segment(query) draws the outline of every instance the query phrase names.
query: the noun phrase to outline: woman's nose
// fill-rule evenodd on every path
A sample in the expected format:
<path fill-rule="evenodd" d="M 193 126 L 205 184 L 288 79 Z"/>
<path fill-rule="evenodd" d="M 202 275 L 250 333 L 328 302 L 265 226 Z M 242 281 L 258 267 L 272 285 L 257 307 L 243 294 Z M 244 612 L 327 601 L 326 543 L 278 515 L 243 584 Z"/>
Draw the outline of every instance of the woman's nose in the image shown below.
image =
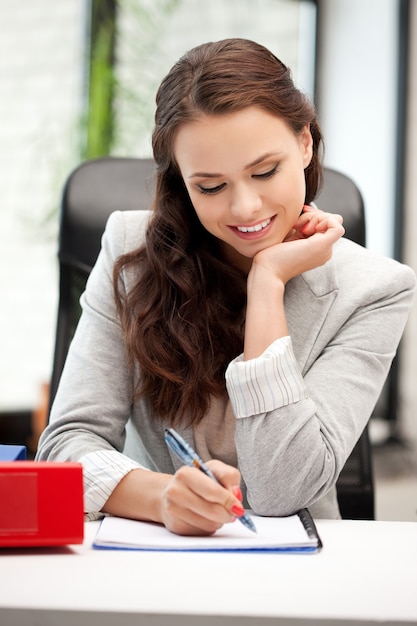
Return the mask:
<path fill-rule="evenodd" d="M 257 190 L 250 185 L 241 184 L 236 186 L 233 192 L 231 203 L 231 211 L 235 218 L 242 222 L 248 223 L 262 208 L 262 200 Z"/>

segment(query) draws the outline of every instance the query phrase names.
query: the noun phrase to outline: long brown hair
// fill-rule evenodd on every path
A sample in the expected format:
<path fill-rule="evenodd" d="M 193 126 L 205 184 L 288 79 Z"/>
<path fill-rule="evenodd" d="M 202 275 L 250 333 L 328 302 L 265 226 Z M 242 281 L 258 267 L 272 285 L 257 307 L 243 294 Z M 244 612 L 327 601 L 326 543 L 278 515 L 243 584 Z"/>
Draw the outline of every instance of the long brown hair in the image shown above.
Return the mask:
<path fill-rule="evenodd" d="M 146 397 L 155 417 L 164 419 L 171 423 L 198 423 L 208 410 L 211 396 L 225 393 L 224 373 L 228 363 L 242 351 L 246 288 L 246 278 L 223 259 L 218 241 L 202 227 L 193 208 L 174 157 L 173 146 L 178 128 L 202 114 L 220 115 L 256 106 L 281 118 L 297 135 L 308 124 L 313 138 L 313 157 L 305 171 L 307 204 L 314 199 L 320 186 L 322 173 L 320 158 L 321 135 L 312 103 L 294 86 L 289 69 L 266 48 L 254 42 L 242 39 L 228 39 L 198 46 L 182 57 L 163 80 L 157 93 L 155 123 L 152 141 L 154 159 L 156 164 L 156 188 L 152 216 L 147 230 L 145 244 L 137 250 L 124 255 L 115 263 L 114 278 L 116 300 L 125 335 L 129 359 L 132 367 L 139 366 L 135 397 Z M 134 288 L 126 295 L 122 288 L 122 272 L 126 267 L 137 268 L 137 279 Z"/>

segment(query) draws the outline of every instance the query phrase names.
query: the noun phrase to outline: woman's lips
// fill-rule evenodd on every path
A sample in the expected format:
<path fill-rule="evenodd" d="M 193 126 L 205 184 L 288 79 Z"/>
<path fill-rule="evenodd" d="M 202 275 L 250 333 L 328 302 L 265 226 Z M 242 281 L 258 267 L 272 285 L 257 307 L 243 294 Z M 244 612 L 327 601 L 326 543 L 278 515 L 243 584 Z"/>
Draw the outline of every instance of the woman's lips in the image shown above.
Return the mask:
<path fill-rule="evenodd" d="M 239 237 L 246 240 L 251 240 L 260 238 L 264 236 L 268 233 L 272 226 L 274 220 L 276 216 L 271 217 L 260 221 L 255 224 L 247 225 L 230 226 L 229 228 Z"/>

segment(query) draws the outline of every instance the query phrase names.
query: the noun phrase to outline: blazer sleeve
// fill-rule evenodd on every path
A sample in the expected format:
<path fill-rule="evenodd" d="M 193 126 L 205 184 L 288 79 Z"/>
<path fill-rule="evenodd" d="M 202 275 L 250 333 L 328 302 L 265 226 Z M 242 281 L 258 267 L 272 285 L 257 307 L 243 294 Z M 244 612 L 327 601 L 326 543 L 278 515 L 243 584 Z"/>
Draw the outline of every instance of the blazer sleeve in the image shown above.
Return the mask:
<path fill-rule="evenodd" d="M 76 461 L 83 462 L 86 510 L 99 511 L 118 482 L 131 469 L 142 466 L 122 454 L 125 441 L 125 427 L 131 413 L 133 378 L 127 362 L 124 339 L 113 295 L 113 266 L 116 259 L 126 251 L 138 247 L 143 239 L 147 216 L 147 212 L 116 212 L 110 216 L 102 240 L 102 247 L 96 263 L 88 279 L 85 292 L 81 297 L 82 314 L 70 347 L 50 416 L 50 421 L 39 441 L 37 456 L 39 460 Z"/>
<path fill-rule="evenodd" d="M 226 373 L 226 384 L 236 419 L 236 443 L 239 467 L 246 486 L 249 505 L 259 515 L 277 516 L 292 514 L 301 508 L 311 506 L 330 491 L 369 418 L 379 396 L 404 328 L 415 292 L 415 276 L 411 269 L 390 259 L 370 260 L 367 250 L 357 248 L 357 261 L 344 264 L 340 269 L 340 291 L 311 349 L 312 357 L 304 369 L 295 361 L 290 338 L 278 339 L 259 358 L 243 362 L 241 356 L 231 362 Z"/>

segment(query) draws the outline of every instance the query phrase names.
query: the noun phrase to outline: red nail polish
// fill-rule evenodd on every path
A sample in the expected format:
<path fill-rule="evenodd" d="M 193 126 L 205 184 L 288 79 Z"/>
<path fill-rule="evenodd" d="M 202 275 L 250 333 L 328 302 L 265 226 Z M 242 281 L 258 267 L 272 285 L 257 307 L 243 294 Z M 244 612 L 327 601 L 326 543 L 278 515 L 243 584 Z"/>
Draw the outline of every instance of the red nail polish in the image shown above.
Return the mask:
<path fill-rule="evenodd" d="M 241 501 L 242 501 L 243 497 L 241 490 L 239 486 L 236 486 L 232 488 L 232 492 L 235 497 Z"/>
<path fill-rule="evenodd" d="M 232 513 L 238 517 L 240 517 L 244 514 L 244 510 L 243 507 L 237 504 L 234 504 L 231 509 Z"/>

